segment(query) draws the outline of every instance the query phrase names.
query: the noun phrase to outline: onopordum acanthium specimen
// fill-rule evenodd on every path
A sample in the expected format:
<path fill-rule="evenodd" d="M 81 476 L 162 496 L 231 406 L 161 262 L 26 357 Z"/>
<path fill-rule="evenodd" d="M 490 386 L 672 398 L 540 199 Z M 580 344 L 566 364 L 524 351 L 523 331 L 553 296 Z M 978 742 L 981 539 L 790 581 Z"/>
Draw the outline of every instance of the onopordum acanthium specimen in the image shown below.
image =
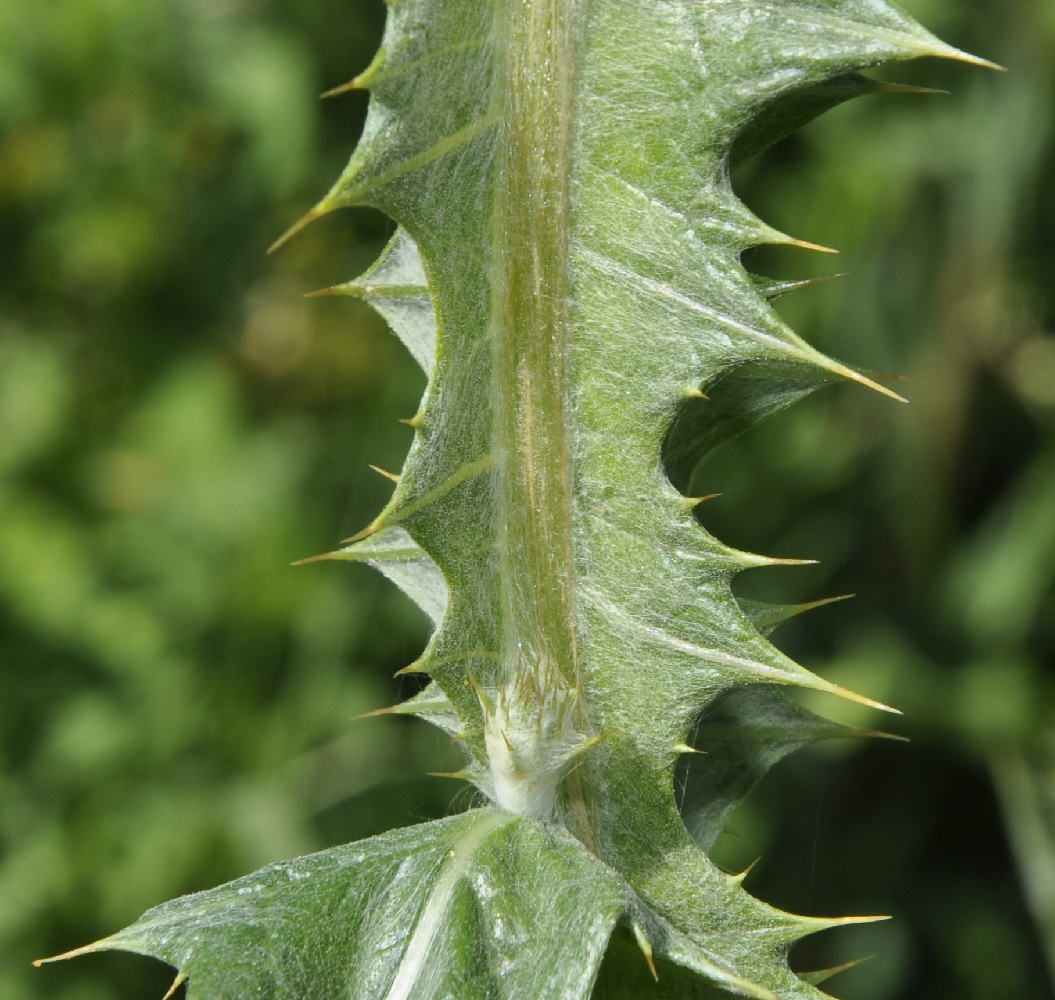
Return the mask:
<path fill-rule="evenodd" d="M 746 273 L 739 256 L 755 244 L 798 244 L 759 220 L 732 193 L 729 169 L 822 112 L 856 95 L 898 89 L 859 75 L 868 65 L 925 55 L 965 59 L 884 0 L 393 0 L 381 53 L 352 85 L 372 92 L 366 131 L 343 177 L 300 225 L 344 205 L 379 207 L 400 225 L 384 255 L 365 276 L 331 291 L 363 297 L 385 315 L 429 377 L 411 449 L 390 502 L 371 524 L 328 558 L 366 561 L 393 578 L 436 622 L 431 642 L 412 669 L 430 678 L 422 693 L 387 711 L 419 715 L 459 739 L 482 805 L 466 813 L 299 859 L 151 910 L 134 925 L 81 951 L 122 949 L 154 955 L 176 966 L 194 998 L 607 998 L 635 996 L 817 998 L 823 974 L 795 975 L 786 958 L 803 936 L 856 919 L 791 916 L 757 900 L 706 855 L 732 808 L 767 768 L 793 749 L 846 731 L 801 709 L 782 691 L 799 686 L 875 704 L 819 678 L 783 655 L 765 637 L 792 610 L 737 601 L 730 583 L 743 570 L 782 562 L 728 548 L 699 527 L 686 491 L 694 466 L 715 446 L 825 384 L 847 378 L 893 394 L 800 341 L 767 304 L 786 287 Z M 679 757 L 699 751 L 680 797 L 673 786 Z"/>

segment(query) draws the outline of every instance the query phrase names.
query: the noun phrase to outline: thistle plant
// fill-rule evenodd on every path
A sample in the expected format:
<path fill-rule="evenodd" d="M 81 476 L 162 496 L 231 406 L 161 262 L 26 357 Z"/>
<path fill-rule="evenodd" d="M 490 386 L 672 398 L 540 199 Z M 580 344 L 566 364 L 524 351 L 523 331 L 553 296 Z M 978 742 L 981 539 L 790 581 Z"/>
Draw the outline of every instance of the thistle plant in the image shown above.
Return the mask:
<path fill-rule="evenodd" d="M 379 261 L 363 276 L 329 292 L 363 298 L 387 318 L 428 377 L 411 448 L 389 503 L 370 524 L 325 559 L 367 562 L 393 579 L 436 625 L 421 659 L 405 669 L 428 678 L 420 693 L 384 712 L 416 715 L 448 732 L 465 750 L 462 777 L 479 791 L 472 810 L 263 869 L 224 886 L 157 906 L 129 928 L 76 952 L 121 949 L 155 956 L 176 967 L 192 998 L 545 998 L 692 997 L 819 998 L 822 974 L 793 973 L 787 953 L 805 935 L 867 918 L 792 916 L 760 901 L 707 857 L 731 810 L 769 767 L 793 749 L 849 731 L 805 711 L 788 692 L 799 687 L 886 708 L 807 671 L 769 643 L 771 629 L 802 608 L 759 605 L 735 597 L 731 582 L 744 570 L 789 562 L 731 549 L 700 527 L 689 487 L 699 461 L 721 443 L 826 384 L 848 379 L 899 399 L 886 387 L 811 348 L 782 322 L 769 303 L 790 286 L 747 273 L 740 254 L 758 244 L 810 245 L 772 229 L 733 194 L 729 170 L 827 109 L 856 96 L 900 89 L 860 74 L 869 66 L 926 55 L 969 60 L 884 0 L 392 0 L 382 49 L 370 67 L 347 86 L 372 93 L 365 133 L 340 181 L 293 230 L 340 207 L 362 205 L 385 211 L 399 226 Z"/>

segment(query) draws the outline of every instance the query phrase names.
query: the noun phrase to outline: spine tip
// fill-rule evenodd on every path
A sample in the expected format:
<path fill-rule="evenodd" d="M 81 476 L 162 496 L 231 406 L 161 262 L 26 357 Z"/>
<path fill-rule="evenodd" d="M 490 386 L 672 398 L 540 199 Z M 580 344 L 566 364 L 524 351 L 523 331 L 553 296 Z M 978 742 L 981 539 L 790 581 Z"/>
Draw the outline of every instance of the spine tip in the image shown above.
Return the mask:
<path fill-rule="evenodd" d="M 674 745 L 674 750 L 678 755 L 691 754 L 702 754 L 706 752 L 691 746 L 683 742 Z"/>
<path fill-rule="evenodd" d="M 273 253 L 283 246 L 291 239 L 310 224 L 327 213 L 329 209 L 322 204 L 316 206 L 298 220 L 267 248 L 267 254 Z"/>
<path fill-rule="evenodd" d="M 644 957 L 654 981 L 659 982 L 659 976 L 655 964 L 652 944 L 643 928 L 635 921 L 632 926 L 633 933 L 638 946 Z"/>
<path fill-rule="evenodd" d="M 344 84 L 338 86 L 325 91 L 320 94 L 320 99 L 327 99 L 343 95 L 353 91 L 365 89 L 362 80 L 362 74 Z"/>
<path fill-rule="evenodd" d="M 368 467 L 375 472 L 387 479 L 397 484 L 400 482 L 400 476 L 371 463 Z"/>

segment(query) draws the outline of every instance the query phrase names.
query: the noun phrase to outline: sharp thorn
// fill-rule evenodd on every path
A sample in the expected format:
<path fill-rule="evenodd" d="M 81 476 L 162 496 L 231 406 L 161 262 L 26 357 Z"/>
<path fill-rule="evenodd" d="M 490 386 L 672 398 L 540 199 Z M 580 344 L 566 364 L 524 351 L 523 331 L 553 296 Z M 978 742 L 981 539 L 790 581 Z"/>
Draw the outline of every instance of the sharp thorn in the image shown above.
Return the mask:
<path fill-rule="evenodd" d="M 429 674 L 428 668 L 423 665 L 422 660 L 418 660 L 394 672 L 393 677 L 399 677 L 417 673 Z"/>
<path fill-rule="evenodd" d="M 876 380 L 891 381 L 899 381 L 912 382 L 916 380 L 913 376 L 902 373 L 894 373 L 869 371 L 867 376 Z"/>
<path fill-rule="evenodd" d="M 276 240 L 271 245 L 267 250 L 268 254 L 275 252 L 293 237 L 311 223 L 326 214 L 326 210 L 318 204 L 297 221 Z"/>
<path fill-rule="evenodd" d="M 702 754 L 706 753 L 683 742 L 675 744 L 674 749 L 677 754 Z"/>
<path fill-rule="evenodd" d="M 808 250 L 830 254 L 836 254 L 840 252 L 836 249 L 802 240 L 792 237 L 785 236 L 780 242 L 782 244 Z"/>
<path fill-rule="evenodd" d="M 682 499 L 685 506 L 689 509 L 694 509 L 698 506 L 707 501 L 721 497 L 722 493 L 714 493 L 695 497 L 683 497 Z"/>
<path fill-rule="evenodd" d="M 825 925 L 826 928 L 880 922 L 892 919 L 890 915 L 866 915 L 864 916 L 852 916 L 833 918 L 814 918 Z"/>
<path fill-rule="evenodd" d="M 803 603 L 794 606 L 795 613 L 804 613 L 831 604 L 851 599 L 857 595 L 853 594 L 844 594 L 809 602 Z"/>
<path fill-rule="evenodd" d="M 840 973 L 872 959 L 876 956 L 864 956 L 830 968 L 808 972 L 798 972 L 797 975 L 810 985 L 817 986 Z"/>
<path fill-rule="evenodd" d="M 361 721 L 370 718 L 393 714 L 414 714 L 399 711 L 401 705 L 397 704 L 390 706 L 376 709 L 353 716 L 351 720 L 353 722 Z"/>
<path fill-rule="evenodd" d="M 818 689 L 858 704 L 892 714 L 897 715 L 903 714 L 900 710 L 842 687 L 828 682 L 823 682 L 816 687 Z"/>
<path fill-rule="evenodd" d="M 643 928 L 635 921 L 632 925 L 633 934 L 647 964 L 653 979 L 658 983 L 659 977 L 654 961 L 653 947 Z"/>
<path fill-rule="evenodd" d="M 290 566 L 301 566 L 324 561 L 340 559 L 340 551 L 333 551 L 297 560 L 292 562 Z"/>
<path fill-rule="evenodd" d="M 971 54 L 964 51 L 942 43 L 937 45 L 930 51 L 925 54 L 954 60 L 1001 72 L 1007 72 L 1006 67 L 986 59 Z"/>
<path fill-rule="evenodd" d="M 749 568 L 764 567 L 797 567 L 813 565 L 817 565 L 820 561 L 813 559 L 783 558 L 763 556 L 744 552 L 741 557 Z"/>
<path fill-rule="evenodd" d="M 171 1000 L 171 999 L 179 988 L 187 979 L 187 974 L 183 971 L 179 971 L 171 986 L 162 999 L 163 1000 Z"/>
<path fill-rule="evenodd" d="M 951 93 L 948 90 L 915 85 L 876 81 L 874 93 L 881 94 L 947 95 Z"/>
<path fill-rule="evenodd" d="M 477 697 L 485 716 L 489 718 L 494 715 L 494 705 L 490 698 L 476 679 L 472 671 L 466 671 L 467 682 L 472 688 Z"/>
<path fill-rule="evenodd" d="M 384 526 L 383 522 L 376 519 L 363 529 L 352 536 L 342 539 L 342 544 L 350 544 L 359 541 L 376 533 Z"/>
<path fill-rule="evenodd" d="M 775 282 L 763 291 L 764 298 L 771 301 L 798 290 L 846 276 L 846 272 L 838 272 L 799 280 Z"/>
<path fill-rule="evenodd" d="M 883 730 L 865 729 L 856 729 L 846 734 L 853 737 L 864 738 L 886 739 L 887 740 L 906 743 L 911 742 L 909 737 L 898 734 L 889 733 Z"/>
<path fill-rule="evenodd" d="M 338 96 L 358 90 L 363 89 L 360 81 L 361 77 L 357 77 L 352 80 L 323 92 L 319 95 L 321 99 L 326 99 Z"/>
<path fill-rule="evenodd" d="M 389 480 L 398 484 L 400 480 L 400 476 L 399 475 L 386 470 L 370 463 L 369 468 Z"/>
<path fill-rule="evenodd" d="M 584 741 L 574 748 L 571 755 L 572 759 L 578 759 L 583 757 L 590 751 L 603 742 L 610 738 L 612 731 L 606 731 L 606 732 L 588 739 Z"/>
<path fill-rule="evenodd" d="M 729 876 L 729 880 L 737 885 L 741 885 L 752 871 L 759 861 L 756 859 L 740 872 Z"/>
<path fill-rule="evenodd" d="M 91 944 L 79 947 L 56 955 L 34 960 L 32 962 L 33 966 L 39 968 L 43 965 L 66 960 L 97 952 L 101 949 L 97 946 L 102 942 L 94 942 Z"/>
<path fill-rule="evenodd" d="M 906 403 L 909 401 L 904 397 L 851 368 L 838 362 L 831 361 L 826 366 L 834 373 L 859 383 L 901 403 Z"/>

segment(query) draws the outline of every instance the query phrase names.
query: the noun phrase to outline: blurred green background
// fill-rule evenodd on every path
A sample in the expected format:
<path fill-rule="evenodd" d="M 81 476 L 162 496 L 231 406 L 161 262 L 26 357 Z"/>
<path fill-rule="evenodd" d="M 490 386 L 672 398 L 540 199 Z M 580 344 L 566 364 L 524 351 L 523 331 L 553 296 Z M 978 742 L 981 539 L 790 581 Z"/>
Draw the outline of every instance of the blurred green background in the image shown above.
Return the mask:
<path fill-rule="evenodd" d="M 161 899 L 221 882 L 265 863 L 448 812 L 466 801 L 424 773 L 457 758 L 423 723 L 351 719 L 400 695 L 391 673 L 412 660 L 427 636 L 424 617 L 368 569 L 335 564 L 289 568 L 366 524 L 389 489 L 366 465 L 399 468 L 423 379 L 381 322 L 359 303 L 301 297 L 362 271 L 393 228 L 366 211 L 327 217 L 271 258 L 266 245 L 328 188 L 350 153 L 366 107 L 363 94 L 321 104 L 315 95 L 363 69 L 377 45 L 385 15 L 381 0 L 0 0 L 0 997 L 93 1000 L 160 997 L 172 974 L 149 960 L 105 955 L 33 971 L 29 960 L 104 936 Z M 1007 76 L 933 61 L 884 71 L 887 78 L 949 89 L 949 95 L 875 97 L 838 110 L 744 169 L 737 182 L 751 206 L 776 226 L 843 251 L 839 260 L 789 251 L 756 252 L 751 266 L 783 278 L 846 270 L 848 276 L 782 300 L 780 310 L 817 346 L 866 370 L 904 373 L 905 408 L 849 385 L 828 390 L 724 449 L 700 471 L 701 486 L 724 493 L 704 511 L 705 524 L 726 541 L 770 554 L 819 558 L 818 566 L 745 577 L 744 593 L 801 601 L 852 591 L 859 596 L 788 624 L 777 640 L 810 668 L 906 711 L 890 721 L 827 700 L 819 710 L 911 738 L 827 747 L 786 760 L 739 810 L 717 856 L 730 869 L 758 861 L 747 887 L 772 902 L 804 913 L 894 913 L 895 921 L 820 936 L 794 955 L 801 968 L 878 955 L 831 984 L 847 1000 L 1041 1000 L 1054 996 L 1055 944 L 1055 234 L 1055 4 L 914 0 L 909 9 L 949 41 L 1009 67 Z"/>

